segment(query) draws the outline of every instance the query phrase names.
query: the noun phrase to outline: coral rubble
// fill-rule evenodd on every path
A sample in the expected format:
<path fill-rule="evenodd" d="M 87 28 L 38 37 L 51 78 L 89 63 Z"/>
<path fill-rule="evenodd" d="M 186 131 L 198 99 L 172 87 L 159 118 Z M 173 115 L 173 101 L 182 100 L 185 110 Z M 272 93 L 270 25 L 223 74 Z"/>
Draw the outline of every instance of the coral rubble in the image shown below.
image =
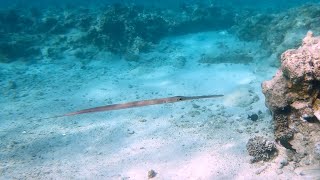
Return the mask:
<path fill-rule="evenodd" d="M 290 149 L 293 153 L 297 154 L 295 161 L 300 163 L 300 165 L 316 164 L 320 165 L 319 154 L 320 130 L 320 96 L 319 92 L 320 88 L 320 37 L 314 37 L 312 32 L 310 30 L 304 40 L 303 38 L 302 46 L 296 49 L 290 49 L 283 53 L 281 57 L 281 66 L 272 80 L 267 81 L 262 84 L 263 92 L 266 98 L 266 106 L 272 111 L 275 129 L 275 137 L 285 148 Z"/>

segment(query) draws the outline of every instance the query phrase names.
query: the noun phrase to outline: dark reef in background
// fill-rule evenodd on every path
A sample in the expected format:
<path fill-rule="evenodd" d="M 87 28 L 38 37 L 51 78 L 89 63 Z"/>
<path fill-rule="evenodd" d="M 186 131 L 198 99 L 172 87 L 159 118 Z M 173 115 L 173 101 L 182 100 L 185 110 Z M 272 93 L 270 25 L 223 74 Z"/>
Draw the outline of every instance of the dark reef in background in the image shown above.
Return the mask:
<path fill-rule="evenodd" d="M 47 0 L 50 6 L 41 8 L 45 5 L 28 3 L 30 7 L 21 7 L 27 1 L 17 0 L 21 4 L 9 9 L 0 10 L 0 62 L 10 62 L 20 59 L 24 60 L 48 58 L 52 59 L 61 58 L 66 51 L 71 52 L 78 58 L 92 58 L 97 52 L 107 51 L 124 56 L 128 59 L 138 59 L 141 52 L 146 52 L 163 38 L 168 36 L 215 30 L 227 30 L 231 28 L 231 32 L 236 34 L 241 40 L 252 41 L 260 40 L 264 48 L 270 51 L 271 55 L 279 56 L 284 50 L 299 46 L 298 39 L 304 35 L 309 29 L 318 34 L 320 30 L 320 4 L 314 4 L 283 11 L 284 6 L 271 7 L 267 10 L 258 9 L 245 9 L 251 7 L 259 7 L 267 4 L 246 0 L 239 4 L 237 0 L 225 1 L 212 1 L 208 3 L 195 3 L 191 0 L 187 1 L 171 2 L 167 1 L 161 5 L 156 1 L 151 1 L 142 7 L 142 1 L 133 1 L 138 4 L 106 4 L 104 0 L 90 2 L 86 8 L 80 7 L 87 1 L 77 1 L 80 5 L 74 7 L 74 1 L 62 2 Z M 287 2 L 280 0 L 280 2 L 289 6 L 301 4 L 306 2 L 297 0 Z M 165 5 L 174 7 L 165 9 Z"/>
<path fill-rule="evenodd" d="M 279 58 L 282 53 L 286 50 L 290 48 L 297 48 L 300 44 L 300 39 L 302 39 L 308 30 L 312 30 L 316 34 L 320 34 L 320 4 L 313 4 L 291 9 L 280 13 L 272 14 L 266 13 L 256 14 L 252 12 L 242 13 L 237 20 L 237 25 L 233 27 L 233 31 L 237 34 L 240 39 L 248 41 L 253 41 L 260 40 L 263 46 L 270 51 L 270 54 L 274 54 Z"/>
<path fill-rule="evenodd" d="M 40 58 L 44 56 L 51 58 L 56 58 L 66 50 L 75 51 L 75 53 L 81 57 L 81 53 L 85 47 L 92 46 L 100 50 L 110 51 L 114 53 L 131 57 L 148 50 L 151 46 L 166 36 L 213 30 L 226 29 L 234 25 L 234 18 L 235 14 L 232 10 L 217 6 L 187 5 L 182 6 L 178 11 L 167 9 L 163 9 L 133 5 L 113 4 L 99 9 L 81 8 L 64 8 L 54 7 L 43 10 L 38 9 L 34 7 L 26 10 L 15 9 L 0 11 L 0 30 L 1 34 L 0 47 L 0 62 L 9 62 L 21 58 Z M 43 47 L 48 47 L 45 51 Z"/>

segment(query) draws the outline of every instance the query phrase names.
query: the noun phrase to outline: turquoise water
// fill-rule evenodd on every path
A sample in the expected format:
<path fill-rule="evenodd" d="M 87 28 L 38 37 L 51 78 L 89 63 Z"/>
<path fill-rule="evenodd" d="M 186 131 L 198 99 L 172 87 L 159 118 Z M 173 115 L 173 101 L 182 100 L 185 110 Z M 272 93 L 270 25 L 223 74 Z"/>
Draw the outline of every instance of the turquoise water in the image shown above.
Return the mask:
<path fill-rule="evenodd" d="M 261 89 L 261 82 L 271 79 L 279 66 L 279 56 L 287 49 L 298 47 L 302 39 L 310 29 L 319 36 L 320 4 L 316 1 L 285 0 L 258 2 L 250 0 L 210 1 L 89 1 L 66 1 L 60 2 L 48 0 L 39 2 L 20 0 L 10 1 L 0 0 L 0 25 L 0 179 L 147 179 L 150 172 L 155 171 L 155 179 L 273 179 L 300 178 L 291 164 L 279 171 L 279 159 L 275 158 L 266 163 L 251 164 L 246 148 L 249 137 L 262 136 L 272 140 L 273 136 L 272 116 L 266 107 Z M 223 97 L 160 104 L 141 107 L 130 106 L 126 109 L 69 116 L 55 117 L 84 109 L 116 104 L 125 104 L 130 102 L 179 96 L 196 96 L 224 94 Z M 253 115 L 259 116 L 257 120 L 252 120 Z"/>

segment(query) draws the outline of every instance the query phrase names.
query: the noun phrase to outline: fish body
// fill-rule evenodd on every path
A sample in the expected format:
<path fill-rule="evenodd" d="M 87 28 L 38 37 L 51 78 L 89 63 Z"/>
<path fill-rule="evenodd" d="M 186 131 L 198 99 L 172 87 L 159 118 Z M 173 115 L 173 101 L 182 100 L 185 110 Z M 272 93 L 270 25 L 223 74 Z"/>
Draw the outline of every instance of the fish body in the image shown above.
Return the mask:
<path fill-rule="evenodd" d="M 163 104 L 179 102 L 183 101 L 200 99 L 211 98 L 221 97 L 224 95 L 207 95 L 203 96 L 178 96 L 163 98 L 154 99 L 137 101 L 129 102 L 125 103 L 102 106 L 86 109 L 81 110 L 57 116 L 51 117 L 50 118 L 55 118 L 61 117 L 78 115 L 82 114 L 100 112 L 106 111 L 121 110 L 119 109 L 135 108 L 145 106 L 155 105 L 159 104 Z M 46 118 L 44 119 L 50 119 Z"/>

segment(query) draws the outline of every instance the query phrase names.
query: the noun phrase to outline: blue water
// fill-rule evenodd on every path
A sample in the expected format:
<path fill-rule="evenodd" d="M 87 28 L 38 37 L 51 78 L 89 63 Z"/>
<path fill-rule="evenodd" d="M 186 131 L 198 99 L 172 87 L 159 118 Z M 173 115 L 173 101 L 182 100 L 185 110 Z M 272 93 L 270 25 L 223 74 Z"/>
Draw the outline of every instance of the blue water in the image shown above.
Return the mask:
<path fill-rule="evenodd" d="M 261 83 L 273 76 L 279 66 L 279 56 L 287 49 L 298 47 L 302 39 L 310 29 L 319 36 L 320 3 L 315 0 L 290 0 L 264 1 L 244 0 L 214 1 L 181 0 L 177 1 L 167 0 L 125 0 L 121 1 L 101 0 L 92 1 L 78 0 L 53 1 L 0 0 L 0 179 L 147 179 L 149 170 L 154 169 L 157 179 L 256 179 L 301 178 L 288 167 L 278 174 L 276 164 L 273 160 L 261 174 L 255 172 L 265 167 L 261 164 L 255 165 L 249 164 L 250 159 L 245 146 L 251 136 L 264 136 L 273 140 L 272 117 L 264 103 L 264 97 L 261 91 Z M 68 113 L 89 108 L 120 103 L 176 96 L 199 96 L 223 93 L 223 98 L 197 100 L 95 113 L 66 117 L 55 117 Z M 253 122 L 247 117 L 253 114 L 259 115 L 259 119 Z"/>
<path fill-rule="evenodd" d="M 151 0 L 147 1 L 143 0 L 95 0 L 89 2 L 85 0 L 78 0 L 74 1 L 70 0 L 59 1 L 55 0 L 44 0 L 40 2 L 36 1 L 20 0 L 14 0 L 10 1 L 6 0 L 1 0 L 1 6 L 5 9 L 9 7 L 15 6 L 30 7 L 48 7 L 59 6 L 72 5 L 73 7 L 82 6 L 96 6 L 94 5 L 102 6 L 106 4 L 121 3 L 132 4 L 132 3 L 136 4 L 140 4 L 146 6 L 152 6 L 168 8 L 177 8 L 183 4 L 187 3 L 190 4 L 202 4 L 209 5 L 207 4 L 227 5 L 233 8 L 246 8 L 248 7 L 256 9 L 274 9 L 285 10 L 292 7 L 299 6 L 310 3 L 318 3 L 318 0 L 292 0 L 288 1 L 284 0 L 272 1 L 263 0 L 265 1 L 243 0 L 233 0 L 227 1 L 215 0 L 209 1 L 211 0 L 176 0 L 178 1 L 164 0 L 161 1 L 157 0 Z"/>

